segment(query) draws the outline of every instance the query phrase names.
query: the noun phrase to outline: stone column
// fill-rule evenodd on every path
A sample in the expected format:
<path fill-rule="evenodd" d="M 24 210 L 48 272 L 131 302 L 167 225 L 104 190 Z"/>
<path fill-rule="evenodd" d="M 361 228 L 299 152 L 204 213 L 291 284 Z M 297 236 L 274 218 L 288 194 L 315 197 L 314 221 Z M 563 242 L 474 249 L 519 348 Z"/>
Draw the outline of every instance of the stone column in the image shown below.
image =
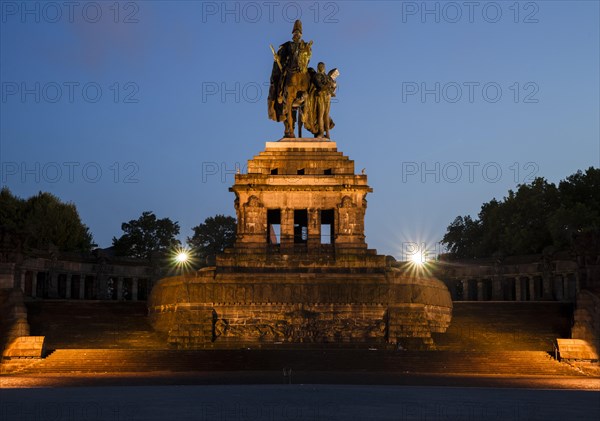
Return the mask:
<path fill-rule="evenodd" d="M 79 285 L 80 281 L 79 278 L 75 278 L 75 275 L 72 276 L 71 285 L 71 299 L 79 299 L 79 293 L 75 294 L 75 291 L 73 291 L 74 287 L 74 285 Z M 80 276 L 78 273 L 77 276 Z"/>
<path fill-rule="evenodd" d="M 37 298 L 37 278 L 38 272 L 36 271 L 32 271 L 32 291 L 31 296 L 35 298 L 36 296 Z"/>
<path fill-rule="evenodd" d="M 70 299 L 71 297 L 72 277 L 72 273 L 67 273 L 66 280 L 66 288 L 65 297 L 66 299 Z"/>
<path fill-rule="evenodd" d="M 111 299 L 110 298 L 108 294 L 108 282 L 110 278 L 109 274 L 103 273 L 99 273 L 96 278 L 97 298 L 101 300 Z"/>
<path fill-rule="evenodd" d="M 515 276 L 515 301 L 521 301 L 522 299 L 522 293 L 521 282 L 521 278 L 517 276 L 516 278 Z"/>
<path fill-rule="evenodd" d="M 117 300 L 120 301 L 123 299 L 123 279 L 122 277 L 118 277 L 117 280 Z"/>
<path fill-rule="evenodd" d="M 492 299 L 498 301 L 503 300 L 503 293 L 502 284 L 503 280 L 501 276 L 494 276 L 492 280 Z"/>
<path fill-rule="evenodd" d="M 479 301 L 483 301 L 484 299 L 484 295 L 483 280 L 479 279 L 475 282 L 477 282 L 477 300 Z"/>
<path fill-rule="evenodd" d="M 563 300 L 567 301 L 571 300 L 571 294 L 569 282 L 570 282 L 569 276 L 567 273 L 563 273 L 562 278 L 563 276 Z"/>
<path fill-rule="evenodd" d="M 281 249 L 289 248 L 293 248 L 294 238 L 294 210 L 287 208 L 285 209 L 281 209 L 281 228 L 280 226 L 281 234 Z"/>
<path fill-rule="evenodd" d="M 563 280 L 563 276 L 561 274 L 557 274 L 554 278 L 554 292 L 556 301 L 562 301 L 564 298 Z"/>
<path fill-rule="evenodd" d="M 131 292 L 133 301 L 137 301 L 138 299 L 138 278 L 133 278 L 132 281 L 132 290 Z"/>
<path fill-rule="evenodd" d="M 529 298 L 532 302 L 533 301 L 537 299 L 535 292 L 535 288 L 536 280 L 535 276 L 531 276 L 530 278 L 529 276 Z"/>
<path fill-rule="evenodd" d="M 461 280 L 462 288 L 463 289 L 462 294 L 462 300 L 464 301 L 468 301 L 469 299 L 469 289 L 468 280 Z"/>
<path fill-rule="evenodd" d="M 552 278 L 550 274 L 544 274 L 542 278 L 543 286 L 542 298 L 548 300 L 552 299 L 553 294 L 552 293 Z"/>
<path fill-rule="evenodd" d="M 51 298 L 57 298 L 58 296 L 58 273 L 54 271 L 50 271 L 47 276 L 48 297 Z"/>
<path fill-rule="evenodd" d="M 321 225 L 320 210 L 316 209 L 308 209 L 308 231 L 307 248 L 312 249 L 319 248 L 321 243 Z"/>
<path fill-rule="evenodd" d="M 81 275 L 80 276 L 80 281 L 79 279 L 80 284 L 79 293 L 79 299 L 85 299 L 85 280 L 86 276 L 83 274 Z"/>
<path fill-rule="evenodd" d="M 23 293 L 25 292 L 25 279 L 26 271 L 22 269 L 19 275 L 19 280 L 20 284 L 19 286 Z"/>

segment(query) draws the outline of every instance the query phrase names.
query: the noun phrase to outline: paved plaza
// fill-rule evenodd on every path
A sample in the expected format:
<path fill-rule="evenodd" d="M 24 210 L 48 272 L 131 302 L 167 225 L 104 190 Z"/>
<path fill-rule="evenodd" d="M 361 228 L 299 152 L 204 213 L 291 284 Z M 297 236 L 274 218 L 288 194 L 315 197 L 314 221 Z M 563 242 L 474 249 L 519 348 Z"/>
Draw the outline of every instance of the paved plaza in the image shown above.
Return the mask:
<path fill-rule="evenodd" d="M 239 421 L 246 420 L 362 420 L 597 420 L 600 413 L 600 390 L 572 390 L 505 388 L 347 385 L 225 385 L 195 386 L 115 386 L 105 387 L 5 388 L 0 391 L 0 419 L 5 420 L 205 420 Z"/>

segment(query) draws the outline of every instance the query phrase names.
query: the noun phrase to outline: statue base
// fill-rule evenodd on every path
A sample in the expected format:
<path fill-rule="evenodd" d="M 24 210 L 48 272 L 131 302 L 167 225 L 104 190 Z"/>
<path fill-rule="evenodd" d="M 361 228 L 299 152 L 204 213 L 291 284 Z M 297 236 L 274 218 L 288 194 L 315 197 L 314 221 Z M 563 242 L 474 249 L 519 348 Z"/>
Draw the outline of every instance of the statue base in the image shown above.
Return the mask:
<path fill-rule="evenodd" d="M 381 268 L 380 272 L 356 273 L 352 270 L 338 270 L 329 272 L 255 269 L 251 272 L 245 271 L 223 272 L 217 267 L 203 269 L 194 274 L 164 279 L 154 288 L 149 304 L 150 320 L 156 330 L 167 333 L 171 345 L 183 349 L 256 346 L 280 343 L 311 344 L 341 343 L 383 346 L 401 344 L 404 348 L 433 349 L 432 332 L 445 332 L 451 320 L 452 304 L 448 291 L 443 283 L 433 278 L 408 276 L 395 268 Z"/>
<path fill-rule="evenodd" d="M 367 174 L 354 174 L 354 162 L 337 150 L 336 142 L 326 139 L 283 138 L 275 142 L 267 142 L 265 150 L 248 162 L 247 174 L 237 174 L 230 190 L 234 193 L 238 225 L 235 246 L 216 257 L 216 265 L 188 275 L 163 279 L 154 286 L 148 305 L 150 318 L 155 328 L 168 334 L 170 343 L 179 348 L 228 347 L 234 344 L 241 346 L 282 343 L 340 343 L 415 346 L 430 349 L 433 345 L 431 332 L 444 332 L 451 320 L 452 302 L 446 285 L 433 277 L 404 271 L 392 266 L 386 257 L 367 247 L 364 232 L 364 216 L 367 204 L 366 195 L 373 190 L 367 184 Z"/>

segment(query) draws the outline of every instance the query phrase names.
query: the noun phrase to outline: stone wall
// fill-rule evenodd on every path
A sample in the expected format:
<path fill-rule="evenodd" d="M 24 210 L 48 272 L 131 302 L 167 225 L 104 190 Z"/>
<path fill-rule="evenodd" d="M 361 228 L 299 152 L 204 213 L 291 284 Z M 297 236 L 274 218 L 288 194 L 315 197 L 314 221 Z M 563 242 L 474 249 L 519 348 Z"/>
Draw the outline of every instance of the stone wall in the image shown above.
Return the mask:
<path fill-rule="evenodd" d="M 24 304 L 22 291 L 18 289 L 0 289 L 0 356 L 7 345 L 17 338 L 20 337 L 28 336 L 30 332 L 27 317 L 27 311 Z"/>
<path fill-rule="evenodd" d="M 579 293 L 577 298 L 576 307 L 574 313 L 574 323 L 572 328 L 571 337 L 574 339 L 579 339 L 584 340 L 591 345 L 597 355 L 600 355 L 600 290 L 596 289 L 592 290 L 584 290 Z"/>
<path fill-rule="evenodd" d="M 381 274 L 324 273 L 308 274 L 263 273 L 258 278 L 248 274 L 219 274 L 213 269 L 205 269 L 193 275 L 162 279 L 157 285 L 148 304 L 150 319 L 155 329 L 169 334 L 171 343 L 184 347 L 225 345 L 229 342 L 259 343 L 264 342 L 320 342 L 396 343 L 403 338 L 417 338 L 431 346 L 431 332 L 443 332 L 450 323 L 452 305 L 448 291 L 442 283 L 432 278 L 409 277 L 399 271 L 391 269 Z"/>

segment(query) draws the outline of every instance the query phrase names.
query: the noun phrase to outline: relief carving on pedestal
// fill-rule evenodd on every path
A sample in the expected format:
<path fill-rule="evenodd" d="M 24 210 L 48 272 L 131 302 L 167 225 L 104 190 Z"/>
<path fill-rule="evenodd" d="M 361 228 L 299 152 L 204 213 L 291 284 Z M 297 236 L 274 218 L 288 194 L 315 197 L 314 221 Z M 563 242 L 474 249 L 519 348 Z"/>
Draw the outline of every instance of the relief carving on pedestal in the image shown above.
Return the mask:
<path fill-rule="evenodd" d="M 382 319 L 357 319 L 353 317 L 336 316 L 331 319 L 320 319 L 321 313 L 302 309 L 297 309 L 293 311 L 280 314 L 278 319 L 252 318 L 234 321 L 223 318 L 217 319 L 214 326 L 215 339 L 222 338 L 292 342 L 296 343 L 303 342 L 315 343 L 326 342 L 331 342 L 345 338 L 363 339 L 384 338 L 386 330 L 386 322 Z"/>

